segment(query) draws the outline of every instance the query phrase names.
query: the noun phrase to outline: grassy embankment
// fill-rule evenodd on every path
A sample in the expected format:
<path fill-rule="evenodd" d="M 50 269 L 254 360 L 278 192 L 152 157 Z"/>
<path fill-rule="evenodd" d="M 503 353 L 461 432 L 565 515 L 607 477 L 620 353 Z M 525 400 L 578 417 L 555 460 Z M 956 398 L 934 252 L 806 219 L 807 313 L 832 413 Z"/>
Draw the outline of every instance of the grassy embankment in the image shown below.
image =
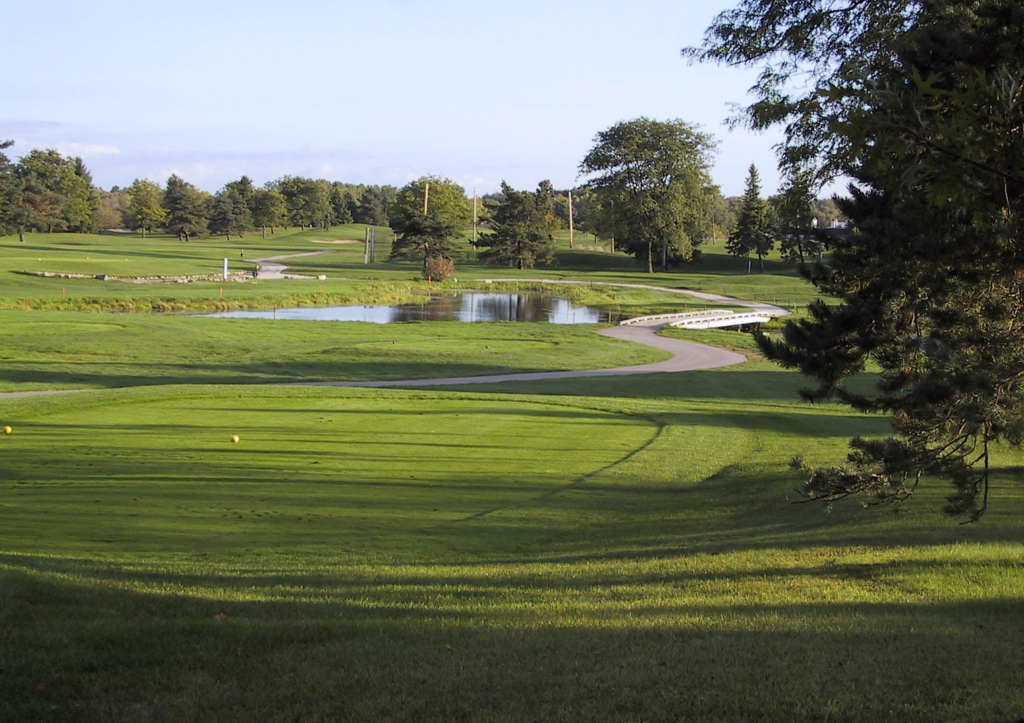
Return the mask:
<path fill-rule="evenodd" d="M 332 375 L 377 376 L 406 365 L 563 366 L 595 349 L 563 329 L 538 338 L 511 325 L 402 325 L 365 338 L 352 331 L 293 331 L 290 322 L 259 326 L 260 347 L 206 319 L 7 311 L 2 320 L 9 347 L 36 353 L 6 388 L 24 388 L 79 374 L 99 388 L 148 380 L 158 386 L 0 400 L 0 421 L 15 428 L 0 444 L 0 720 L 234 720 L 1001 721 L 1024 712 L 1024 628 L 1022 454 L 1002 450 L 990 512 L 979 525 L 960 527 L 939 517 L 942 488 L 930 485 L 898 515 L 843 503 L 832 513 L 786 501 L 797 481 L 785 466 L 795 453 L 822 464 L 841 457 L 850 434 L 884 434 L 885 420 L 795 401 L 800 378 L 763 363 L 679 375 L 506 384 L 465 390 L 400 391 L 228 385 L 284 377 L 278 358 Z M 760 291 L 774 283 L 721 272 L 697 283 Z M 252 297 L 290 293 L 291 281 L 246 285 Z M 186 298 L 212 298 L 216 287 L 184 286 Z M 744 337 L 710 332 L 703 338 L 746 347 Z M 459 269 L 460 281 L 493 274 L 490 269 Z M 508 345 L 496 363 L 480 345 Z M 677 274 L 673 286 L 694 284 L 694 277 Z M 622 279 L 646 276 L 627 271 L 603 273 Z"/>

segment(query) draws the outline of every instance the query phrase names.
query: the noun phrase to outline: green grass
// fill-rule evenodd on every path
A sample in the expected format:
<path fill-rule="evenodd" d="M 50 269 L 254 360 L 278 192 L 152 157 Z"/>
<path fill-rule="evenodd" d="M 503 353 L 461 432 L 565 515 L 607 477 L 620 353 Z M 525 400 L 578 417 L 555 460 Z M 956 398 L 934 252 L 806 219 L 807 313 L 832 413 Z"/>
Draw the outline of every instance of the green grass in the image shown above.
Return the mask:
<path fill-rule="evenodd" d="M 225 319 L 144 314 L 87 314 L 71 312 L 0 311 L 0 392 L 56 388 L 87 388 L 186 383 L 235 384 L 406 379 L 625 366 L 659 361 L 667 356 L 664 352 L 595 335 L 591 326 L 510 323 L 504 324 L 470 324 L 454 322 L 380 324 L 248 319 Z"/>
<path fill-rule="evenodd" d="M 27 234 L 24 244 L 15 236 L 0 237 L 0 308 L 138 311 L 172 311 L 338 304 L 364 300 L 385 302 L 415 298 L 439 287 L 421 281 L 422 264 L 417 261 L 387 262 L 390 230 L 378 228 L 377 263 L 364 265 L 362 244 L 326 244 L 319 241 L 362 239 L 365 227 L 356 225 L 324 230 L 280 230 L 265 240 L 255 233 L 243 239 L 203 238 L 186 243 L 168 235 L 153 235 L 144 240 L 138 235 Z M 641 284 L 692 289 L 766 301 L 797 308 L 814 298 L 814 288 L 798 277 L 793 266 L 774 259 L 767 263 L 768 274 L 746 273 L 747 261 L 726 255 L 721 245 L 706 248 L 697 263 L 668 273 L 646 274 L 633 257 L 578 248 L 570 251 L 563 239 L 556 266 L 524 270 L 482 265 L 472 259 L 473 251 L 465 239 L 456 271 L 458 281 L 442 287 L 478 287 L 487 279 L 498 281 L 509 278 L 585 280 L 599 282 Z M 252 259 L 313 252 L 317 255 L 297 256 L 287 261 L 291 272 L 327 279 L 227 282 L 215 279 L 190 283 L 129 283 L 125 280 L 43 277 L 24 273 L 107 275 L 119 279 L 142 277 L 215 276 L 222 272 L 223 258 L 229 258 L 229 270 L 251 270 Z M 640 310 L 647 302 L 639 291 L 594 289 L 591 303 L 612 308 L 624 303 Z M 656 312 L 679 302 L 675 297 L 646 305 Z M 573 292 L 582 300 L 584 291 Z"/>
<path fill-rule="evenodd" d="M 482 719 L 743 720 L 995 720 L 1011 718 L 1024 702 L 1019 683 L 1024 555 L 1020 491 L 1007 484 L 1021 456 L 1004 454 L 992 518 L 963 528 L 939 518 L 933 491 L 896 516 L 842 505 L 832 514 L 784 500 L 795 481 L 783 462 L 812 444 L 820 462 L 841 452 L 847 435 L 883 433 L 885 422 L 831 407 L 813 408 L 791 401 L 794 376 L 754 364 L 750 369 L 652 377 L 613 385 L 582 379 L 548 395 L 540 382 L 502 393 L 169 386 L 0 401 L 3 419 L 15 428 L 0 444 L 6 476 L 0 491 L 2 568 L 0 710 L 11 720 L 150 720 Z"/>
<path fill-rule="evenodd" d="M 886 419 L 795 401 L 802 378 L 762 362 L 688 374 L 558 380 L 430 390 L 383 390 L 264 385 L 307 378 L 376 379 L 636 363 L 655 353 L 595 337 L 587 328 L 513 324 L 344 324 L 205 319 L 181 316 L 22 310 L 52 304 L 60 287 L 83 308 L 151 307 L 148 298 L 187 308 L 419 293 L 418 264 L 363 266 L 350 248 L 302 259 L 303 270 L 328 273 L 328 281 L 246 283 L 224 288 L 208 282 L 148 289 L 111 282 L 58 280 L 0 272 L 0 389 L 93 388 L 71 394 L 0 399 L 0 485 L 0 720 L 25 721 L 931 721 L 1011 721 L 1024 715 L 1024 530 L 1023 453 L 1000 449 L 990 510 L 979 525 L 961 526 L 940 516 L 944 483 L 929 480 L 898 513 L 845 501 L 828 514 L 819 506 L 790 504 L 801 481 L 786 465 L 795 454 L 816 465 L 842 459 L 849 436 L 886 434 Z M 513 278 L 575 278 L 696 288 L 771 301 L 771 292 L 811 295 L 787 265 L 747 276 L 744 263 L 709 250 L 697 271 L 648 276 L 621 255 L 566 249 L 561 267 L 525 273 L 462 264 L 459 285 Z M 181 273 L 219 264 L 224 244 L 210 239 L 179 252 L 177 239 L 156 238 L 138 269 L 178 252 Z M 643 313 L 680 303 L 657 292 L 596 287 L 568 293 Z M 40 259 L 119 250 L 125 238 L 30 238 Z M 317 235 L 307 232 L 253 240 L 254 256 L 310 250 Z M 750 337 L 726 330 L 670 334 L 754 353 Z M 14 269 L 9 238 L 0 240 L 0 265 Z"/>

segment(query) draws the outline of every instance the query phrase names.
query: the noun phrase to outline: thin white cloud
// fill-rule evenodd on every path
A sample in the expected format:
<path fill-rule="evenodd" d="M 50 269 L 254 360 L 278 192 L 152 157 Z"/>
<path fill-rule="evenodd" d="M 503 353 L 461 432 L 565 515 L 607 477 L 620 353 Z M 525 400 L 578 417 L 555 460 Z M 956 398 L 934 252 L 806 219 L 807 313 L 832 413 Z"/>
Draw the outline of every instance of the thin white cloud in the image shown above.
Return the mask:
<path fill-rule="evenodd" d="M 110 145 L 77 143 L 78 142 L 63 142 L 57 144 L 56 148 L 58 152 L 65 156 L 77 156 L 85 158 L 104 156 L 117 156 L 121 155 L 121 151 L 118 147 Z"/>

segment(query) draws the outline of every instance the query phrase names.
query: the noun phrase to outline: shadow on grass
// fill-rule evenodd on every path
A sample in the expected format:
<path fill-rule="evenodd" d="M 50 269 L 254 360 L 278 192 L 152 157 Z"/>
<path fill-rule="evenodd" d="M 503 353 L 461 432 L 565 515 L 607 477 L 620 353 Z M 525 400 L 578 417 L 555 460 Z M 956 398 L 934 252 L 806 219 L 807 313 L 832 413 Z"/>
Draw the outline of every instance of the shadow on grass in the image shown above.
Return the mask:
<path fill-rule="evenodd" d="M 43 559 L 9 561 L 0 574 L 0 655 L 0 719 L 15 721 L 477 721 L 559 720 L 564 721 L 884 721 L 1010 721 L 1024 708 L 1019 672 L 1024 665 L 1024 648 L 1017 644 L 1024 607 L 1020 600 L 977 600 L 959 603 L 880 602 L 674 605 L 670 598 L 645 606 L 643 583 L 636 588 L 637 601 L 608 581 L 582 595 L 556 579 L 523 581 L 500 577 L 479 579 L 480 588 L 463 592 L 441 580 L 384 576 L 378 579 L 321 578 L 292 599 L 243 602 L 215 598 L 230 580 L 205 580 L 171 593 L 134 592 L 135 576 L 111 571 L 81 581 L 73 578 L 84 571 Z M 261 579 L 248 595 L 276 591 Z M 538 601 L 538 592 L 556 596 Z"/>

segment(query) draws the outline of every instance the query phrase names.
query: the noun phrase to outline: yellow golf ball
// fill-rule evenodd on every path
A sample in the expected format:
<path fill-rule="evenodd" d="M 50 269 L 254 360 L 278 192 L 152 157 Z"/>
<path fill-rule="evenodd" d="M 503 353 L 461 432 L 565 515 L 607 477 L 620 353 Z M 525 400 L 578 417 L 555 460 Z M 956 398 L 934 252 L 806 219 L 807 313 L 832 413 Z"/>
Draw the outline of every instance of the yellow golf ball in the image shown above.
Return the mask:
<path fill-rule="evenodd" d="M 240 442 L 240 439 L 238 435 L 232 435 L 231 440 L 232 442 L 236 444 Z"/>
<path fill-rule="evenodd" d="M 11 426 L 7 425 L 9 426 L 4 426 L 3 429 L 4 434 L 11 434 L 13 430 Z"/>

